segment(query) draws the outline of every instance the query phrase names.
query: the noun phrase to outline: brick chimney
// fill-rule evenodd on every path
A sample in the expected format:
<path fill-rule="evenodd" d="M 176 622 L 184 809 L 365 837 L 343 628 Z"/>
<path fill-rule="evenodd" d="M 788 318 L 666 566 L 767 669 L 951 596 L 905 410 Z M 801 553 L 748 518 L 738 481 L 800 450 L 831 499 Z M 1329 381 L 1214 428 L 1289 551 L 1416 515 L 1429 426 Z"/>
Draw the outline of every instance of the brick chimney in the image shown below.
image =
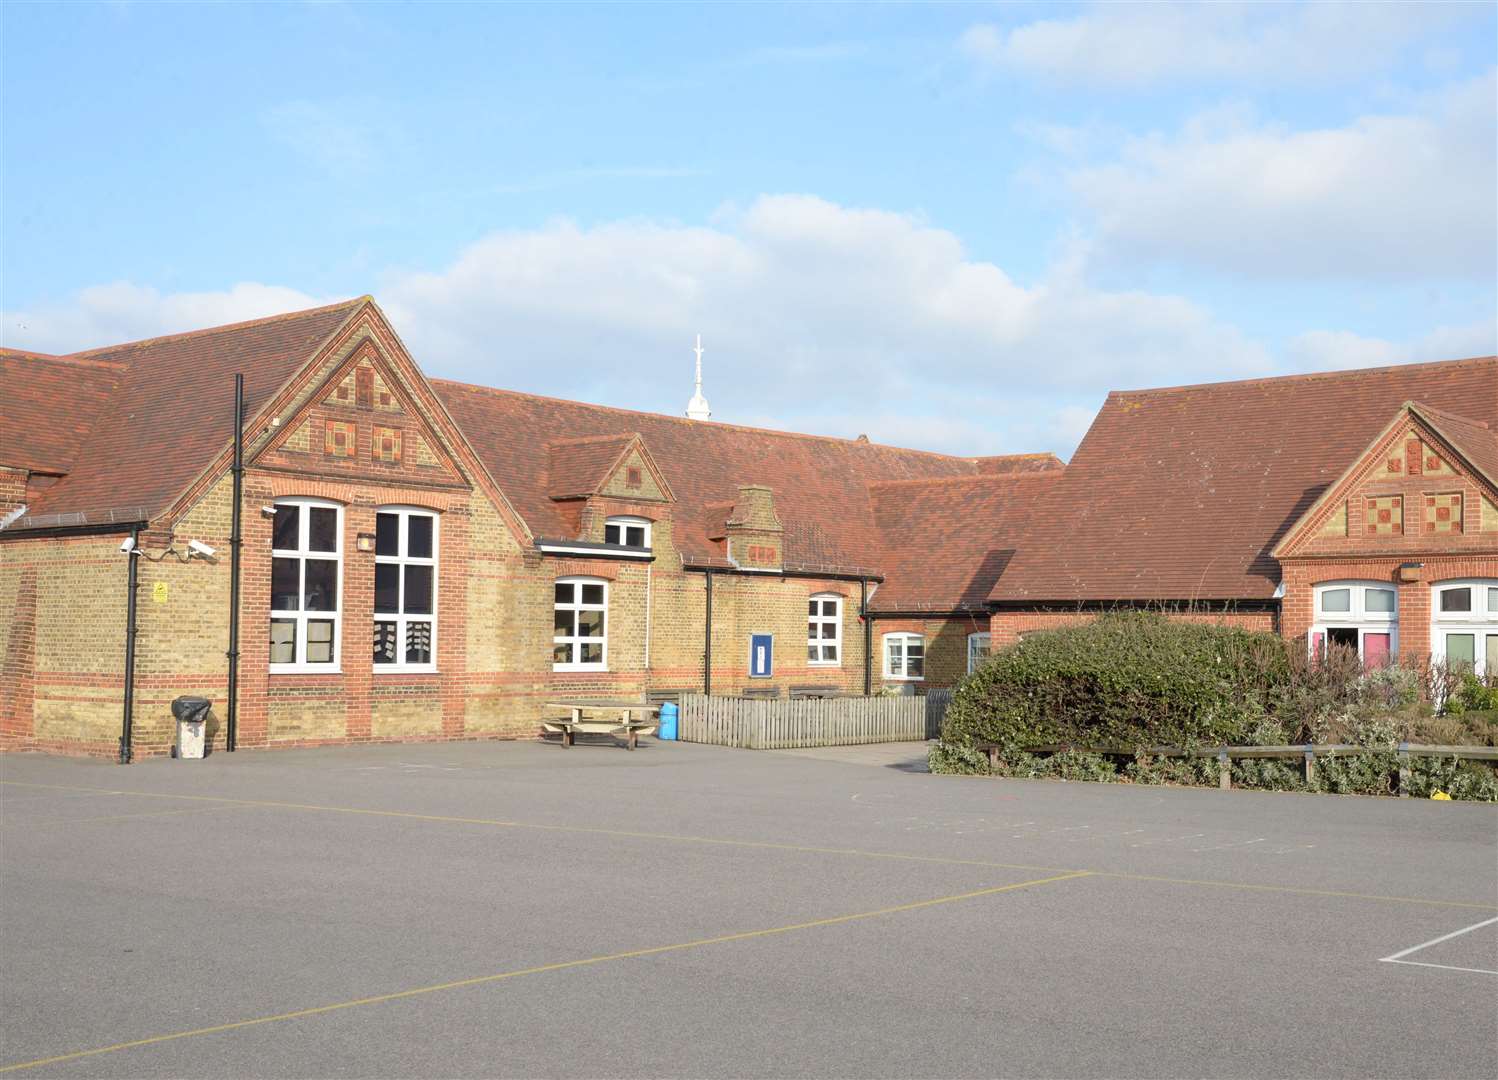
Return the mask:
<path fill-rule="evenodd" d="M 728 557 L 743 568 L 780 570 L 783 566 L 783 527 L 774 509 L 772 489 L 761 485 L 743 485 L 738 488 L 737 499 L 727 522 Z"/>

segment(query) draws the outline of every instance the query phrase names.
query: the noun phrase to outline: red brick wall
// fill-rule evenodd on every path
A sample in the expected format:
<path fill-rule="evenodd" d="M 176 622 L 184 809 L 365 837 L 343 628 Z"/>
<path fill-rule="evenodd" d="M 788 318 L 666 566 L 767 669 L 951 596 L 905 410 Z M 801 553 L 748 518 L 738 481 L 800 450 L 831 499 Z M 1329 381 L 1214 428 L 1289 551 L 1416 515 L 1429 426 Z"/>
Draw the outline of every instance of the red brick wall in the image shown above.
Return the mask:
<path fill-rule="evenodd" d="M 1098 612 L 1074 611 L 999 611 L 992 615 L 992 644 L 995 649 L 1013 643 L 1029 632 L 1083 624 L 1098 618 Z M 1257 631 L 1274 632 L 1278 621 L 1274 612 L 1266 611 L 1213 612 L 1173 612 L 1169 617 L 1188 622 L 1230 626 Z"/>

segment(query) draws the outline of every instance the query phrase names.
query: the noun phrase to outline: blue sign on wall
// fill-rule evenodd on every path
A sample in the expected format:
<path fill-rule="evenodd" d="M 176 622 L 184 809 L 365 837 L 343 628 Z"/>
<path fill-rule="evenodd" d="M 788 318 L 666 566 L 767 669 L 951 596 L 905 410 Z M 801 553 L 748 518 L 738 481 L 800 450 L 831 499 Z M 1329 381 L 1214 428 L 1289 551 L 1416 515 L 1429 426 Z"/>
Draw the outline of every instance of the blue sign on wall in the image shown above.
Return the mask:
<path fill-rule="evenodd" d="M 768 678 L 773 676 L 773 634 L 752 634 L 750 640 L 749 675 L 753 678 Z"/>

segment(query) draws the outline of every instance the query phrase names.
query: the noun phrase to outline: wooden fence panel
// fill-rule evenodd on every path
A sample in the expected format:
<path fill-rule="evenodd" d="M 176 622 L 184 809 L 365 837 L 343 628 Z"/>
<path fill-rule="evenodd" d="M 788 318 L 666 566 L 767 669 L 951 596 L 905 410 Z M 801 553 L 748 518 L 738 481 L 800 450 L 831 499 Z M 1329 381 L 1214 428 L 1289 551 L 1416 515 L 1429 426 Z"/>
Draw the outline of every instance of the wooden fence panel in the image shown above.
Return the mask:
<path fill-rule="evenodd" d="M 783 749 L 898 741 L 921 741 L 927 739 L 931 726 L 931 708 L 923 697 L 861 697 L 789 699 L 760 699 L 682 694 L 678 737 L 683 741 L 748 748 Z"/>

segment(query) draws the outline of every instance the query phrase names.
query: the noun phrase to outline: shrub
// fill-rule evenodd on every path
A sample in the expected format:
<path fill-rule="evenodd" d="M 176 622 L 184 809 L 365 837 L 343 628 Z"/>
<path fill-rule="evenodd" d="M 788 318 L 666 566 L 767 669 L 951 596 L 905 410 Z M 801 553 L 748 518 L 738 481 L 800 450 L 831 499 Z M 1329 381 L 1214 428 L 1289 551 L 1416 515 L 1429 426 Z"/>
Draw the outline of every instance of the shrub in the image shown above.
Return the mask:
<path fill-rule="evenodd" d="M 995 742 L 1007 757 L 1023 746 L 1073 742 L 1086 746 L 1206 745 L 1237 741 L 1266 716 L 1288 678 L 1289 652 L 1278 636 L 1223 627 L 1183 623 L 1152 613 L 1131 612 L 1106 615 L 1087 625 L 1037 633 L 999 652 L 958 686 L 944 722 L 943 741 L 954 743 Z"/>
<path fill-rule="evenodd" d="M 1389 795 L 1396 793 L 1399 767 L 1397 756 L 1391 752 L 1317 755 L 1315 766 L 1314 790 L 1337 794 Z"/>
<path fill-rule="evenodd" d="M 967 746 L 937 742 L 931 746 L 928 752 L 928 768 L 932 774 L 987 775 L 991 772 L 987 756 L 983 753 Z"/>
<path fill-rule="evenodd" d="M 1160 758 L 1138 753 L 1124 768 L 1123 777 L 1132 782 L 1152 785 L 1167 784 L 1187 786 L 1216 786 L 1219 766 L 1214 759 L 1200 757 L 1182 758 Z"/>
<path fill-rule="evenodd" d="M 1409 794 L 1426 799 L 1436 791 L 1444 791 L 1454 799 L 1486 801 L 1498 801 L 1498 770 L 1478 762 L 1452 758 L 1417 757 L 1410 760 Z"/>

